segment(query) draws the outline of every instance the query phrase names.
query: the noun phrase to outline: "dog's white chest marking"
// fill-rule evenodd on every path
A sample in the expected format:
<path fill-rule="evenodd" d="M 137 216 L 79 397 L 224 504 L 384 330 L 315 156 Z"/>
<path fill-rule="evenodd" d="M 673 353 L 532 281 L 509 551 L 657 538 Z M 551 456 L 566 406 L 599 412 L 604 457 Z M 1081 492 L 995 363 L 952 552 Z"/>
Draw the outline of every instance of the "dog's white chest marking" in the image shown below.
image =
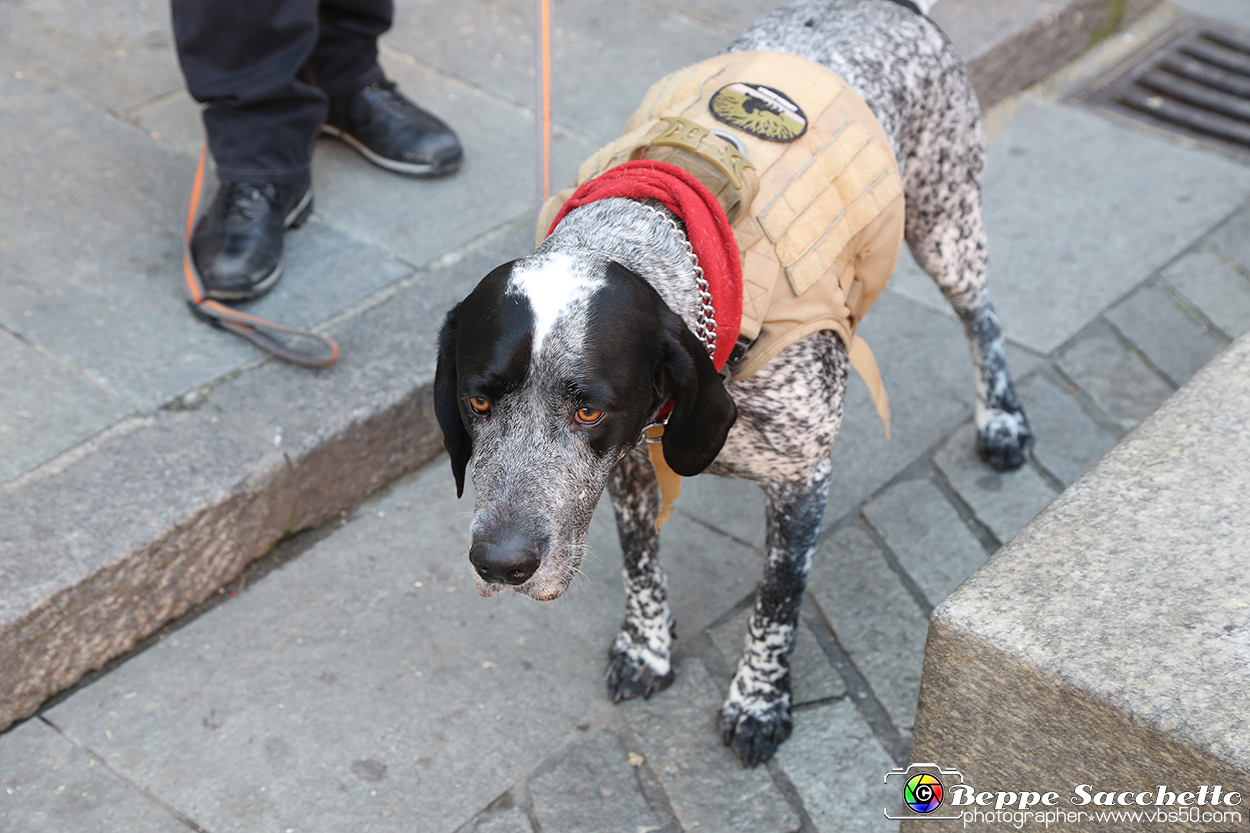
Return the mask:
<path fill-rule="evenodd" d="M 565 312 L 585 305 L 593 293 L 601 287 L 602 281 L 567 253 L 554 252 L 533 263 L 528 263 L 515 269 L 509 282 L 508 293 L 521 295 L 527 298 L 534 315 L 533 340 L 533 352 L 538 355 L 545 338 Z"/>

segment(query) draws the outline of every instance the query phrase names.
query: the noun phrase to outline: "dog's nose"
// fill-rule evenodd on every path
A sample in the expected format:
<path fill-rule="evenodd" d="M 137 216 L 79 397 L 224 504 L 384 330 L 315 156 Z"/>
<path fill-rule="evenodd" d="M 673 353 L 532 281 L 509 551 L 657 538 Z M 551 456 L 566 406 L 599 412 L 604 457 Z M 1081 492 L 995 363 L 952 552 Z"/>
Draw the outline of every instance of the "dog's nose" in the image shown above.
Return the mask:
<path fill-rule="evenodd" d="M 540 561 L 539 555 L 532 543 L 527 537 L 519 533 L 512 533 L 498 541 L 475 541 L 470 550 L 470 560 L 479 576 L 487 582 L 520 585 L 529 579 L 539 567 Z"/>

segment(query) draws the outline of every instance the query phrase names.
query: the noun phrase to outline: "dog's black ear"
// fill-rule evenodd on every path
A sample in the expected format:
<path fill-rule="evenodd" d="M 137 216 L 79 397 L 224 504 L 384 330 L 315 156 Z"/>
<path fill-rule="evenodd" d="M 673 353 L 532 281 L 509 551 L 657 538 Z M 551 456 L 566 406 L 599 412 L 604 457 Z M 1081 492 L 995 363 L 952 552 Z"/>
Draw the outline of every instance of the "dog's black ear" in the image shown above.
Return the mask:
<path fill-rule="evenodd" d="M 694 476 L 706 469 L 718 455 L 737 416 L 736 407 L 704 346 L 675 313 L 665 308 L 662 313 L 661 366 L 669 378 L 675 403 L 663 436 L 662 445 L 666 462 L 680 476 Z"/>
<path fill-rule="evenodd" d="M 436 415 L 444 436 L 444 443 L 451 459 L 451 465 L 456 484 L 458 498 L 462 496 L 466 469 L 472 450 L 472 441 L 464 424 L 459 405 L 456 359 L 457 325 L 458 305 L 448 313 L 440 330 L 438 355 L 434 385 L 434 395 Z"/>

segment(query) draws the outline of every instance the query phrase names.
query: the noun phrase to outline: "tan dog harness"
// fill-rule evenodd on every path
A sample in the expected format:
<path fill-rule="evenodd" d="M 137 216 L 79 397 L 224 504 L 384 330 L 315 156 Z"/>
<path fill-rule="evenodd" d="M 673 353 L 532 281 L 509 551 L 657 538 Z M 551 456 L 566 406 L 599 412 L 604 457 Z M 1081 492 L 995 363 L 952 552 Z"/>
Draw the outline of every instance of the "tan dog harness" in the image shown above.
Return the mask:
<path fill-rule="evenodd" d="M 903 241 L 904 207 L 901 179 L 888 139 L 868 107 L 839 76 L 817 63 L 780 52 L 742 52 L 719 56 L 682 69 L 653 85 L 619 138 L 582 164 L 575 185 L 549 198 L 538 218 L 540 242 L 560 208 L 578 186 L 610 168 L 641 157 L 671 163 L 688 171 L 714 194 L 732 224 L 743 267 L 743 314 L 740 339 L 751 342 L 745 354 L 730 360 L 732 379 L 749 378 L 789 345 L 812 332 L 835 330 L 848 348 L 850 361 L 867 385 L 888 433 L 889 406 L 873 354 L 854 331 L 891 276 Z"/>

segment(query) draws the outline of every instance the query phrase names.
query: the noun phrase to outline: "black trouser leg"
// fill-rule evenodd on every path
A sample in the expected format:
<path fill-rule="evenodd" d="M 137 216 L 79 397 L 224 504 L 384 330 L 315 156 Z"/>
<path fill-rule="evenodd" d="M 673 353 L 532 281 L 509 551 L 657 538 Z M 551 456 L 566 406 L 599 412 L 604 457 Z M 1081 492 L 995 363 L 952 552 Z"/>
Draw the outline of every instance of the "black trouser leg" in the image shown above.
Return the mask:
<path fill-rule="evenodd" d="M 377 39 L 390 28 L 393 16 L 393 0 L 322 0 L 319 7 L 320 33 L 315 47 L 307 63 L 305 76 L 333 98 L 350 93 L 384 78 L 377 61 Z"/>
<path fill-rule="evenodd" d="M 312 143 L 327 113 L 328 97 L 322 88 L 338 95 L 382 78 L 376 59 L 376 36 L 390 27 L 391 0 L 332 0 L 320 4 L 315 0 L 172 0 L 173 31 L 181 65 L 192 97 L 205 104 L 203 119 L 220 180 L 291 183 L 304 179 L 309 173 Z"/>

